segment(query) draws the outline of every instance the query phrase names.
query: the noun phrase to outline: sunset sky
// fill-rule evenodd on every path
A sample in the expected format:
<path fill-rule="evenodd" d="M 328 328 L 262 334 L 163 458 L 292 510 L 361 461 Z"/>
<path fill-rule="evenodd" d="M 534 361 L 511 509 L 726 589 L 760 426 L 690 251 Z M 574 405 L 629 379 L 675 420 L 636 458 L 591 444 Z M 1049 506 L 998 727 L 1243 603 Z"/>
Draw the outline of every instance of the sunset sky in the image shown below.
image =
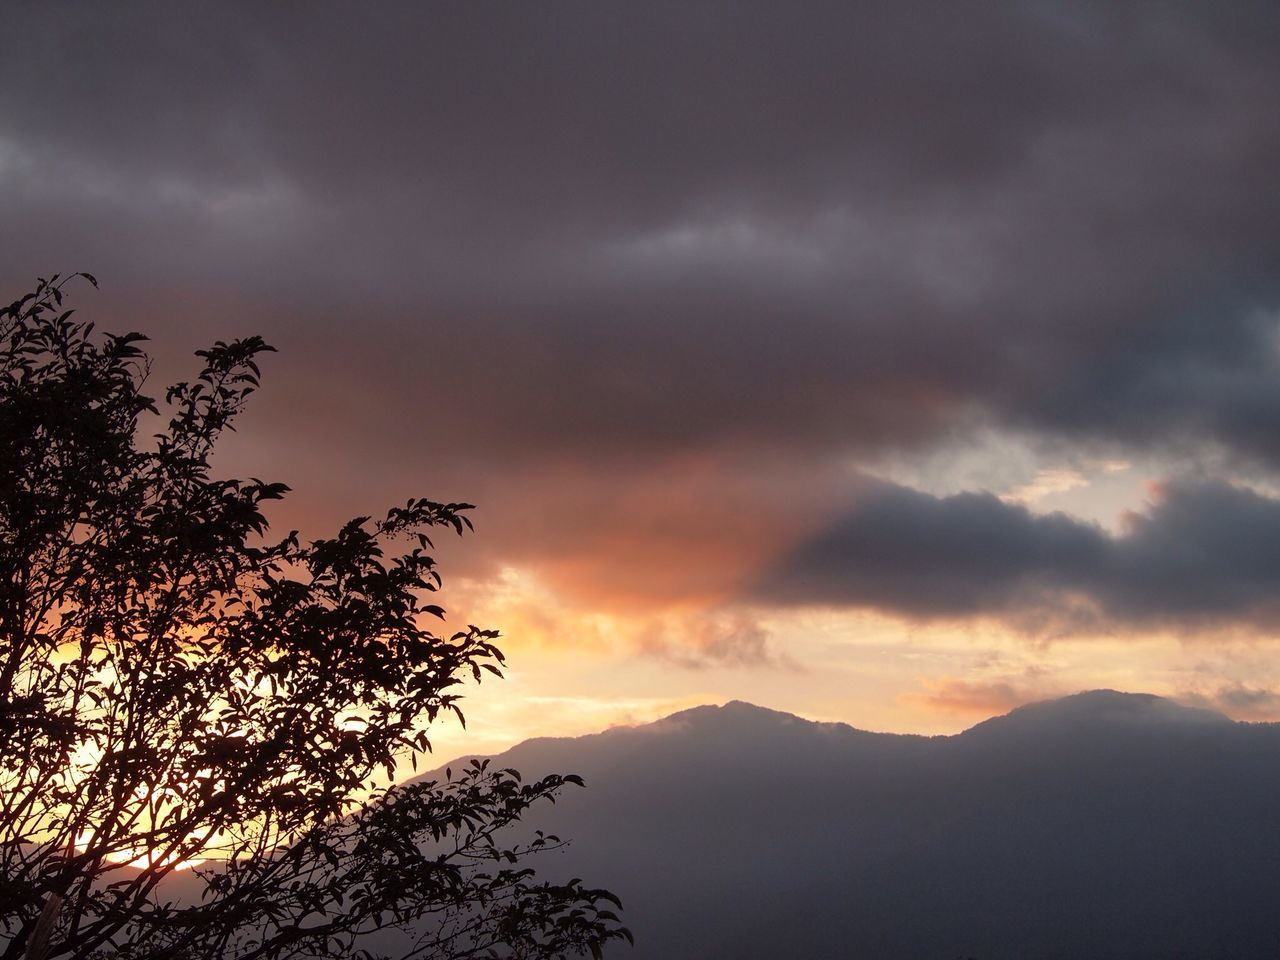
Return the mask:
<path fill-rule="evenodd" d="M 50 272 L 93 271 L 102 290 L 77 289 L 73 304 L 104 329 L 152 336 L 155 392 L 193 370 L 190 352 L 217 339 L 260 333 L 280 350 L 266 361 L 263 389 L 219 460 L 220 471 L 287 482 L 295 491 L 272 515 L 275 530 L 313 536 L 412 496 L 477 503 L 475 536 L 439 544 L 450 621 L 501 628 L 511 673 L 471 695 L 469 739 L 444 730 L 438 750 L 498 748 L 533 735 L 583 733 L 733 698 L 874 730 L 948 733 L 1027 701 L 1101 686 L 1171 695 L 1245 719 L 1280 719 L 1280 87 L 1280 9 L 1273 2 L 673 3 L 649 1 L 539 4 L 6 4 L 0 77 L 0 299 L 13 300 Z"/>

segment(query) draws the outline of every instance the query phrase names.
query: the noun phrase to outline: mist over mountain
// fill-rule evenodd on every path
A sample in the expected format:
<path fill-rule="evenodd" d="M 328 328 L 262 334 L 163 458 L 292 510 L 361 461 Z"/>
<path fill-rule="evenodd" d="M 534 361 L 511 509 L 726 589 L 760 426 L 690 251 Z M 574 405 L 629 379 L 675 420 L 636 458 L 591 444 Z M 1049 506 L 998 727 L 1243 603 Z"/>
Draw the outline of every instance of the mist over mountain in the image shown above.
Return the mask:
<path fill-rule="evenodd" d="M 588 785 L 530 819 L 534 826 L 572 838 L 571 848 L 540 861 L 540 874 L 586 877 L 619 893 L 638 943 L 633 951 L 615 947 L 615 955 L 673 960 L 794 957 L 1015 960 L 1053 958 L 1218 960 L 1280 956 L 1280 725 L 1243 723 L 1153 696 L 1097 691 L 1024 707 L 947 738 L 866 733 L 842 724 L 817 723 L 739 702 L 694 708 L 652 724 L 579 738 L 530 740 L 494 760 L 531 776 L 553 771 L 581 773 Z"/>

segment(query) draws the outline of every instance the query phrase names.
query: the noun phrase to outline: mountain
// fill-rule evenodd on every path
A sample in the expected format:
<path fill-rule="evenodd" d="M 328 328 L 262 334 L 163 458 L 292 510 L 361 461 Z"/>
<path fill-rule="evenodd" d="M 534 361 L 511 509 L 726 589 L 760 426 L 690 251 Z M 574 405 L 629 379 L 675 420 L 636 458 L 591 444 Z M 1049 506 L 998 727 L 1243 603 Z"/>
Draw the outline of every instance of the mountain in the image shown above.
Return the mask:
<path fill-rule="evenodd" d="M 540 860 L 540 873 L 579 876 L 619 893 L 638 944 L 611 953 L 636 960 L 823 958 L 1030 960 L 1221 960 L 1280 956 L 1280 725 L 1246 724 L 1152 696 L 1097 691 L 1024 707 L 951 737 L 890 736 L 807 720 L 738 702 L 683 711 L 653 724 L 578 738 L 528 740 L 494 760 L 531 776 L 553 771 L 581 773 L 588 784 L 532 817 L 530 825 L 574 839 L 569 850 Z"/>

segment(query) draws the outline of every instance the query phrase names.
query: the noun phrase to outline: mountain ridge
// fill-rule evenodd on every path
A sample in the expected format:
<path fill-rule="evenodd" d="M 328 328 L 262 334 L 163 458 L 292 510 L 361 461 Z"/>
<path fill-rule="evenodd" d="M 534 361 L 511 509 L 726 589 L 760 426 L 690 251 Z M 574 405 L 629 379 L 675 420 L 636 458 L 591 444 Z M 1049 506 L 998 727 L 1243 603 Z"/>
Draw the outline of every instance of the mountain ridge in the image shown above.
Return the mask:
<path fill-rule="evenodd" d="M 1280 886 L 1280 725 L 1251 724 L 1153 695 L 1097 690 L 1023 706 L 952 735 L 930 737 L 862 731 L 846 724 L 818 722 L 739 701 L 688 708 L 646 725 L 619 727 L 582 737 L 527 740 L 494 758 L 530 777 L 558 771 L 582 774 L 588 785 L 529 815 L 528 826 L 572 838 L 572 846 L 538 865 L 540 875 L 585 877 L 620 894 L 639 945 L 616 955 L 641 960 L 692 960 L 728 956 L 754 960 L 791 956 L 836 960 L 945 960 L 964 955 L 986 960 L 1245 960 L 1280 955 L 1280 923 L 1267 892 Z"/>
<path fill-rule="evenodd" d="M 472 759 L 496 759 L 527 745 L 570 743 L 631 732 L 659 731 L 683 725 L 710 727 L 745 718 L 752 722 L 772 721 L 781 725 L 862 736 L 934 741 L 955 739 L 996 728 L 1032 722 L 1041 727 L 1046 721 L 1091 726 L 1110 723 L 1180 722 L 1261 726 L 1272 725 L 1235 720 L 1220 711 L 1185 704 L 1173 698 L 1147 693 L 1098 688 L 1026 703 L 977 722 L 961 731 L 950 734 L 925 734 L 867 730 L 843 721 L 822 721 L 738 699 L 687 707 L 647 723 L 617 724 L 595 732 L 566 736 L 538 736 L 525 739 L 503 750 L 487 754 L 462 753 L 446 764 L 451 767 Z"/>

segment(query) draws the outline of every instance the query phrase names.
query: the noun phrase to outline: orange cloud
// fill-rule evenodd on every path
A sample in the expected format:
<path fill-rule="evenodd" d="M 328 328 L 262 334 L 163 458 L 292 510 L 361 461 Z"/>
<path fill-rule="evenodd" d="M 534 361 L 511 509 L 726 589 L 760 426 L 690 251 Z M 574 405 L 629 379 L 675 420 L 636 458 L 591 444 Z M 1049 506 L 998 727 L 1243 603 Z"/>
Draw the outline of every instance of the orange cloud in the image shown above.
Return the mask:
<path fill-rule="evenodd" d="M 922 680 L 926 692 L 904 694 L 898 699 L 902 702 L 935 711 L 992 716 L 1004 713 L 1028 703 L 1060 695 L 1062 691 L 1048 689 L 1036 684 L 1027 684 L 1005 679 L 995 680 L 968 680 L 952 677 Z"/>
<path fill-rule="evenodd" d="M 542 467 L 494 490 L 481 513 L 483 539 L 494 538 L 484 549 L 503 564 L 536 568 L 543 584 L 576 606 L 627 613 L 653 612 L 654 605 L 707 607 L 733 597 L 774 558 L 814 529 L 848 481 L 834 472 L 815 471 L 787 463 L 763 461 L 742 450 L 683 454 L 658 462 L 607 466 L 564 463 Z"/>

